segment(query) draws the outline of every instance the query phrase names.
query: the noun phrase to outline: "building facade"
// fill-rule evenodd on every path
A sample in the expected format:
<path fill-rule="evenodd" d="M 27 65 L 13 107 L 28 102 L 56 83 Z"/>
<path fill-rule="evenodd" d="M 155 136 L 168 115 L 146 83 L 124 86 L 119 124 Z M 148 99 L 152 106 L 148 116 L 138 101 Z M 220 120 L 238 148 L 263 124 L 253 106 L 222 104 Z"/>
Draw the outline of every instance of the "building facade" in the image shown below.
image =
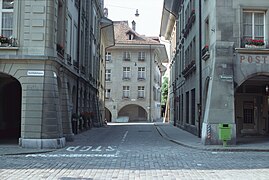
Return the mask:
<path fill-rule="evenodd" d="M 114 122 L 152 121 L 160 118 L 161 114 L 161 78 L 166 68 L 161 64 L 168 61 L 167 53 L 164 45 L 159 42 L 158 38 L 152 38 L 139 35 L 135 30 L 135 21 L 132 22 L 132 28 L 130 28 L 127 21 L 114 21 L 115 45 L 106 51 L 106 70 L 105 74 L 106 84 L 106 120 Z"/>
<path fill-rule="evenodd" d="M 101 38 L 101 36 L 109 33 L 113 35 L 113 29 L 112 22 L 107 19 L 103 20 L 103 1 L 73 0 L 38 0 L 34 1 L 30 0 L 0 0 L 1 25 L 0 70 L 0 137 L 10 139 L 12 138 L 19 139 L 19 144 L 23 147 L 46 148 L 62 148 L 65 144 L 66 140 L 72 140 L 74 133 L 74 124 L 71 122 L 83 114 L 91 114 L 91 122 L 96 125 L 101 126 L 103 121 L 99 110 L 100 108 L 99 101 L 101 101 L 100 94 L 103 94 L 104 88 L 104 82 L 100 77 L 100 73 L 103 65 L 102 56 L 104 54 L 103 49 L 113 43 L 108 37 Z M 87 129 L 89 124 L 83 121 L 79 124 L 80 130 Z M 108 21 L 108 24 L 100 30 Z"/>
<path fill-rule="evenodd" d="M 253 1 L 249 0 L 207 0 L 203 1 L 187 0 L 176 1 L 170 0 L 165 0 L 162 20 L 161 35 L 167 39 L 171 40 L 172 27 L 176 26 L 176 47 L 172 50 L 175 52 L 172 56 L 171 64 L 170 97 L 170 112 L 174 118 L 170 121 L 179 127 L 199 136 L 204 144 L 217 144 L 221 143 L 219 135 L 219 124 L 228 124 L 231 128 L 231 139 L 228 143 L 235 144 L 239 138 L 256 135 L 261 136 L 269 135 L 268 79 L 269 68 L 268 64 L 269 56 L 268 36 L 269 28 L 269 16 L 268 12 L 269 6 L 268 2 L 264 0 Z"/>

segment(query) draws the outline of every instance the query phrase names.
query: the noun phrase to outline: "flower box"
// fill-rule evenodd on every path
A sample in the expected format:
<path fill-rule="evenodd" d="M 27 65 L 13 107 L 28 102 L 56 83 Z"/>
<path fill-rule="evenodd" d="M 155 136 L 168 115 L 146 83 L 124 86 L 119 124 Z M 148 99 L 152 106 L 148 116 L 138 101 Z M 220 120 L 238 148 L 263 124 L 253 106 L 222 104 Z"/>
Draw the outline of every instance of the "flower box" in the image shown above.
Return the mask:
<path fill-rule="evenodd" d="M 249 45 L 247 46 L 252 46 L 259 47 L 257 46 L 261 47 L 259 46 L 263 47 L 265 45 L 264 40 L 250 39 L 245 39 L 245 46 Z"/>
<path fill-rule="evenodd" d="M 265 48 L 263 44 L 263 46 L 251 45 L 246 44 L 245 47 L 245 48 L 249 48 L 258 49 Z"/>

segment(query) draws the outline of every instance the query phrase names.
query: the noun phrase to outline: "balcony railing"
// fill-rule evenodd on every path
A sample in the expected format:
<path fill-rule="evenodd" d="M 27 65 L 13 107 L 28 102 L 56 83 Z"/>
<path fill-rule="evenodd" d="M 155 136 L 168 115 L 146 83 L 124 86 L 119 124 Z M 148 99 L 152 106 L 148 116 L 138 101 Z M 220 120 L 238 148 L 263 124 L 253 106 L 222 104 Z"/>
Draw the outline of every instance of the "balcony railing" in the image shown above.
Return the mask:
<path fill-rule="evenodd" d="M 58 44 L 57 44 L 56 48 L 58 55 L 61 55 L 59 56 L 64 57 L 64 47 L 62 45 Z"/>
<path fill-rule="evenodd" d="M 195 10 L 192 10 L 190 15 L 186 23 L 185 28 L 183 34 L 183 35 L 185 39 L 188 35 L 195 21 L 196 17 Z"/>
<path fill-rule="evenodd" d="M 67 55 L 67 63 L 68 65 L 72 65 L 71 61 L 72 57 L 68 54 Z"/>
<path fill-rule="evenodd" d="M 184 69 L 182 72 L 183 77 L 185 77 L 185 78 L 189 76 L 192 72 L 196 70 L 196 67 L 195 60 L 192 60 Z"/>
<path fill-rule="evenodd" d="M 85 74 L 86 70 L 85 66 L 82 65 L 81 68 L 81 73 L 84 74 Z"/>
<path fill-rule="evenodd" d="M 73 61 L 74 68 L 76 69 L 80 68 L 79 67 L 78 61 Z"/>

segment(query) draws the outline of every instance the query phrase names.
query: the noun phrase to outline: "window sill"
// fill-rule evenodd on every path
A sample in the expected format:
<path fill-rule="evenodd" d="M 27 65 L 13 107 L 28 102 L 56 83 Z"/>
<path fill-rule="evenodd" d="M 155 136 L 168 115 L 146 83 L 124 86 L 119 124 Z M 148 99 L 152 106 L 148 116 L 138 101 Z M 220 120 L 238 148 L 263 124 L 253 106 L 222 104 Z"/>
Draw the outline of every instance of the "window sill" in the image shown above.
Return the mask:
<path fill-rule="evenodd" d="M 7 46 L 0 46 L 0 49 L 5 50 L 18 50 L 19 48 L 20 47 Z"/>

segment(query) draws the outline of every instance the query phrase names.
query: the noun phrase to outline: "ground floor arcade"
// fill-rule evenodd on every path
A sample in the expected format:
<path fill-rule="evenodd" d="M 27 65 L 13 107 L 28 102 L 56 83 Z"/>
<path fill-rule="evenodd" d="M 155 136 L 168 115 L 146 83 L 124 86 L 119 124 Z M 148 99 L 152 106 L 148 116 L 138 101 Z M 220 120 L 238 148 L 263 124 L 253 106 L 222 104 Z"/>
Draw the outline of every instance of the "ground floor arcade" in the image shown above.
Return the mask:
<path fill-rule="evenodd" d="M 84 120 L 80 122 L 81 115 L 89 115 L 89 121 L 91 121 L 91 125 L 102 126 L 103 122 L 101 113 L 99 113 L 102 103 L 98 97 L 98 92 L 96 87 L 86 80 L 78 77 L 75 73 L 68 69 L 53 61 L 47 60 L 33 60 L 29 59 L 25 60 L 14 60 L 10 59 L 6 62 L 3 61 L 0 67 L 0 143 L 15 142 L 23 147 L 44 148 L 59 148 L 64 147 L 66 141 L 72 141 L 74 133 L 79 131 L 74 131 L 73 120 L 76 120 L 78 130 L 82 130 L 88 127 Z M 76 115 L 74 119 L 74 114 Z"/>

